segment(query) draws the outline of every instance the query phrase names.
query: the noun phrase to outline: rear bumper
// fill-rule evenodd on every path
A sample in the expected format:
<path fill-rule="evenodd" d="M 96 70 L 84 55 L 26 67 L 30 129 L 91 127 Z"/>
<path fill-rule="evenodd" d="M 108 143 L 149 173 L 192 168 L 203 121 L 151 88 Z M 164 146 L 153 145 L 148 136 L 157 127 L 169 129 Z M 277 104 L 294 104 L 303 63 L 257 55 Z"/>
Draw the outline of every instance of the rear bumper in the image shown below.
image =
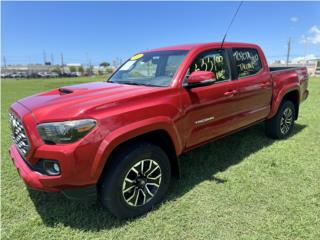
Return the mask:
<path fill-rule="evenodd" d="M 96 185 L 92 185 L 81 187 L 65 188 L 60 186 L 51 186 L 53 182 L 60 182 L 62 177 L 60 176 L 47 176 L 32 170 L 29 166 L 21 156 L 17 149 L 15 145 L 12 145 L 9 150 L 10 155 L 14 165 L 18 172 L 20 176 L 28 187 L 33 189 L 38 190 L 49 192 L 57 192 L 61 191 L 64 195 L 70 199 L 77 199 L 82 200 L 95 199 L 97 195 Z"/>

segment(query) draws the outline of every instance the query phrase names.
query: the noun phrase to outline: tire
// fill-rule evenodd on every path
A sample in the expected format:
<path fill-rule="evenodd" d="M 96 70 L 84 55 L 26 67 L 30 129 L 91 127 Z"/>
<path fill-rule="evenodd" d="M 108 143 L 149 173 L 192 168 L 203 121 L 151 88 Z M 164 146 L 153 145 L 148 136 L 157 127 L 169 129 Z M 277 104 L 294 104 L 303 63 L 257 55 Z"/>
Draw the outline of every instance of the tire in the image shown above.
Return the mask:
<path fill-rule="evenodd" d="M 100 180 L 99 187 L 99 198 L 103 206 L 109 210 L 113 215 L 121 219 L 133 218 L 144 214 L 153 209 L 153 207 L 163 199 L 169 187 L 171 176 L 171 169 L 169 159 L 165 152 L 158 146 L 145 142 L 137 142 L 122 146 L 121 148 L 117 150 L 110 160 L 111 162 L 107 167 Z"/>
<path fill-rule="evenodd" d="M 276 115 L 270 119 L 266 121 L 266 135 L 274 139 L 284 139 L 288 137 L 291 133 L 293 129 L 296 115 L 295 116 L 296 113 L 294 104 L 290 101 L 284 101 L 280 106 Z"/>

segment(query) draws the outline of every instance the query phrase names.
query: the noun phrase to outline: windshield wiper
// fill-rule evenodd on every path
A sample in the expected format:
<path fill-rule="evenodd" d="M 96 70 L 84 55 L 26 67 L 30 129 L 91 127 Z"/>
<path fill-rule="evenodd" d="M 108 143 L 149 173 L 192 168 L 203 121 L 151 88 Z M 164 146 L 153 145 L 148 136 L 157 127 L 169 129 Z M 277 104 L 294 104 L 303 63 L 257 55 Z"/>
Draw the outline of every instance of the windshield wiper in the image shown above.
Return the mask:
<path fill-rule="evenodd" d="M 118 82 L 113 82 L 111 83 L 125 84 L 130 85 L 145 86 L 156 86 L 158 85 L 154 85 L 145 83 L 141 83 L 126 81 L 116 81 Z"/>
<path fill-rule="evenodd" d="M 137 85 L 140 86 L 144 84 L 134 82 L 124 81 L 119 81 L 118 83 L 122 84 L 133 85 Z"/>

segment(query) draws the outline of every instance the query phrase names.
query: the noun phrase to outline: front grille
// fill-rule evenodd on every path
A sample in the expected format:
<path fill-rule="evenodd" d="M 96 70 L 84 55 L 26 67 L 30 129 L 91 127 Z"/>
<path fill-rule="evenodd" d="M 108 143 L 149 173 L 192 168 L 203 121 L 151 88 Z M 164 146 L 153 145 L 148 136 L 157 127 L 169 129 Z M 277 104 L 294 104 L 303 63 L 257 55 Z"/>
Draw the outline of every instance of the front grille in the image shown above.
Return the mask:
<path fill-rule="evenodd" d="M 20 119 L 17 117 L 12 113 L 9 114 L 9 119 L 11 127 L 12 133 L 12 139 L 21 155 L 24 157 L 26 156 L 30 148 L 30 145 L 23 125 Z"/>

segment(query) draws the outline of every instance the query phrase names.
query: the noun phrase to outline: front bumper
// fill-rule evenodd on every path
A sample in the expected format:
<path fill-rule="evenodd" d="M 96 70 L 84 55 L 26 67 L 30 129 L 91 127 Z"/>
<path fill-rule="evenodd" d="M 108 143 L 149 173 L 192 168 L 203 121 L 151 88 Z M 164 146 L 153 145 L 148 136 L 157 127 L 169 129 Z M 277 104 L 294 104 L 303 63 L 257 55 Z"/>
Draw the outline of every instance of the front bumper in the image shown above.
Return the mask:
<path fill-rule="evenodd" d="M 12 145 L 9 150 L 10 155 L 14 165 L 16 168 L 20 176 L 28 187 L 33 189 L 38 190 L 49 192 L 57 192 L 61 191 L 67 198 L 75 200 L 93 200 L 97 198 L 97 190 L 95 184 L 82 187 L 70 187 L 65 188 L 62 186 L 55 186 L 57 187 L 49 186 L 54 182 L 58 183 L 63 180 L 61 176 L 46 176 L 32 170 L 30 167 L 21 156 L 17 149 L 15 145 Z"/>
<path fill-rule="evenodd" d="M 96 189 L 96 185 L 100 176 L 96 171 L 104 168 L 94 163 L 96 162 L 100 163 L 102 157 L 103 151 L 99 151 L 100 145 L 104 138 L 100 130 L 95 129 L 82 139 L 74 143 L 66 144 L 49 145 L 42 142 L 37 130 L 37 121 L 31 111 L 18 102 L 11 105 L 10 112 L 14 113 L 16 117 L 18 117 L 22 123 L 30 144 L 30 148 L 27 154 L 23 157 L 18 150 L 14 143 L 10 148 L 9 153 L 14 164 L 21 177 L 27 186 L 33 189 L 49 192 L 62 192 L 70 198 L 83 198 L 88 195 L 92 198 Z M 60 176 L 51 176 L 44 174 L 37 168 L 37 164 L 42 160 L 53 160 L 58 162 L 61 170 Z"/>
<path fill-rule="evenodd" d="M 57 188 L 44 185 L 46 181 L 51 180 L 57 179 L 60 177 L 58 176 L 46 176 L 42 175 L 39 173 L 31 170 L 30 168 L 23 158 L 22 158 L 15 145 L 12 145 L 9 150 L 9 153 L 14 164 L 19 174 L 27 186 L 28 186 L 33 189 L 46 191 L 51 192 L 56 192 L 60 190 L 61 189 Z"/>

